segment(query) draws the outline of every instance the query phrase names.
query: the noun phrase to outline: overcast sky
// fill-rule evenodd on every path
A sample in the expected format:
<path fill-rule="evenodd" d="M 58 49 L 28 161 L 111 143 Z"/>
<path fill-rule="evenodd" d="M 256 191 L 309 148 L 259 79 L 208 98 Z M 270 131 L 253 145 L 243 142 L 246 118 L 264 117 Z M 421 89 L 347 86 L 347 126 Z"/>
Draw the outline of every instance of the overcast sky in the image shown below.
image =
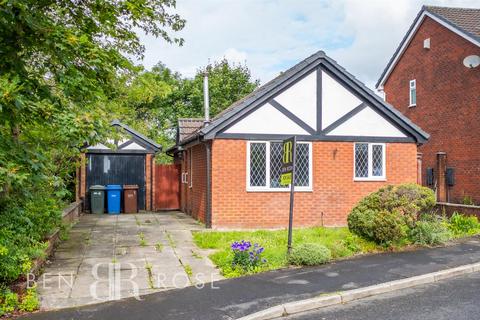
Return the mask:
<path fill-rule="evenodd" d="M 324 51 L 359 79 L 372 88 L 386 64 L 423 4 L 447 6 L 478 7 L 478 0 L 430 0 L 426 2 L 412 0 L 274 0 L 177 0 L 177 12 L 187 20 L 185 28 L 178 35 L 186 39 L 183 47 L 167 44 L 163 41 L 149 36 L 141 35 L 142 42 L 146 47 L 145 57 L 140 63 L 149 68 L 161 61 L 170 68 L 190 78 L 198 68 L 226 56 L 229 61 L 246 63 L 253 75 L 264 83 L 308 56 L 319 50 Z"/>

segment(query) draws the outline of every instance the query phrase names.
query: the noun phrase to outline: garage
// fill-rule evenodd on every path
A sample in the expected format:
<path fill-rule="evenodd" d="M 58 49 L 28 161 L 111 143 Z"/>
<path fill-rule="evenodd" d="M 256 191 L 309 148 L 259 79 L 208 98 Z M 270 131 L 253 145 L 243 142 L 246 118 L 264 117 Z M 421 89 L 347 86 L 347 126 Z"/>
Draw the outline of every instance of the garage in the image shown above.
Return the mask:
<path fill-rule="evenodd" d="M 79 196 L 85 199 L 85 210 L 90 210 L 89 191 L 91 186 L 96 185 L 137 185 L 138 189 L 137 206 L 139 210 L 152 210 L 152 204 L 155 198 L 153 185 L 154 175 L 154 160 L 155 154 L 161 150 L 161 146 L 124 124 L 114 120 L 111 124 L 116 127 L 122 134 L 125 137 L 114 142 L 113 140 L 98 144 L 87 148 L 87 152 L 83 155 L 84 159 L 84 163 L 79 171 Z"/>

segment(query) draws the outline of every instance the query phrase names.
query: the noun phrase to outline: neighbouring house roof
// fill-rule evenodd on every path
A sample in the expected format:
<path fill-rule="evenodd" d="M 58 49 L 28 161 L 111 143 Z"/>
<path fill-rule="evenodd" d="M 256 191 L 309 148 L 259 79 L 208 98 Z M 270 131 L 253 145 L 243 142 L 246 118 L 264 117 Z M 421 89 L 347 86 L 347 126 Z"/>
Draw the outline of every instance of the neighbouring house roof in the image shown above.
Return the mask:
<path fill-rule="evenodd" d="M 404 37 L 382 73 L 376 85 L 377 88 L 382 87 L 385 83 L 396 64 L 425 18 L 429 17 L 455 33 L 480 47 L 480 9 L 474 8 L 460 8 L 429 6 L 423 6 Z"/>
<path fill-rule="evenodd" d="M 198 127 L 190 129 L 192 133 L 186 136 L 182 136 L 177 146 L 185 145 L 196 140 L 210 140 L 227 127 L 255 108 L 260 106 L 274 96 L 309 73 L 321 66 L 337 76 L 341 81 L 345 83 L 377 110 L 383 114 L 393 123 L 397 125 L 414 138 L 417 143 L 424 143 L 430 136 L 417 126 L 401 113 L 392 106 L 386 102 L 334 61 L 326 55 L 323 51 L 319 51 L 281 74 L 277 77 L 258 88 L 250 94 L 234 103 L 228 108 L 215 117 L 208 125 L 204 125 L 203 120 L 196 119 L 194 123 L 186 122 L 189 125 Z M 173 147 L 167 151 L 173 151 L 176 147 Z"/>
<path fill-rule="evenodd" d="M 180 143 L 193 134 L 199 130 L 204 124 L 204 119 L 200 118 L 182 118 L 178 119 L 178 125 L 177 129 L 178 129 L 177 139 L 178 139 L 177 143 Z"/>

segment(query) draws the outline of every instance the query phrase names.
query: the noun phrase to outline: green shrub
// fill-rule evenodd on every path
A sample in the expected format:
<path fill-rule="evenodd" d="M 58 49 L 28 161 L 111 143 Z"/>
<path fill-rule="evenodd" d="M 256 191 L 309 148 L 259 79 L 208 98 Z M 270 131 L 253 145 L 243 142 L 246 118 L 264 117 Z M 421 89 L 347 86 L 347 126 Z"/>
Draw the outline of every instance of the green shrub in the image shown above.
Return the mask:
<path fill-rule="evenodd" d="M 20 198 L 16 200 L 8 199 L 3 199 L 0 203 L 0 210 L 1 214 L 0 225 L 0 283 L 8 283 L 15 280 L 20 276 L 30 270 L 32 263 L 30 261 L 43 255 L 46 246 L 45 239 L 60 223 L 61 218 L 60 203 L 51 199 L 49 195 L 44 192 L 40 192 L 25 198 Z"/>
<path fill-rule="evenodd" d="M 362 199 L 352 210 L 347 219 L 350 231 L 365 239 L 374 241 L 379 244 L 388 245 L 406 238 L 407 230 L 414 227 L 417 220 L 420 214 L 432 211 L 436 202 L 434 192 L 428 188 L 413 184 L 404 184 L 397 186 L 386 186 L 371 194 Z"/>
<path fill-rule="evenodd" d="M 451 232 L 449 231 L 447 223 L 439 217 L 436 219 L 430 219 L 426 221 L 418 221 L 415 226 L 415 227 L 410 230 L 410 238 L 413 243 L 423 245 L 435 245 L 444 243 L 451 239 Z"/>
<path fill-rule="evenodd" d="M 376 211 L 368 208 L 364 208 L 361 204 L 354 208 L 353 208 L 351 212 L 347 218 L 349 230 L 353 233 L 359 236 L 369 240 L 374 240 L 374 219 L 376 215 Z"/>
<path fill-rule="evenodd" d="M 33 288 L 28 288 L 26 293 L 23 297 L 21 303 L 19 304 L 19 308 L 21 311 L 25 311 L 30 312 L 37 310 L 39 307 L 39 300 L 37 294 L 36 287 L 31 287 Z"/>
<path fill-rule="evenodd" d="M 331 251 L 326 247 L 320 244 L 314 243 L 304 243 L 306 244 L 301 244 L 292 248 L 292 250 L 288 258 L 288 263 L 295 265 L 302 265 L 311 266 L 316 265 L 323 264 L 327 262 L 331 259 Z"/>
<path fill-rule="evenodd" d="M 10 290 L 6 289 L 0 296 L 1 303 L 0 306 L 0 313 L 11 313 L 16 310 L 16 309 L 18 305 L 18 296 L 17 294 L 10 291 Z"/>
<path fill-rule="evenodd" d="M 449 220 L 449 225 L 450 229 L 453 233 L 457 235 L 464 234 L 472 234 L 480 229 L 480 224 L 477 217 L 473 216 L 466 216 L 459 213 L 455 212 Z"/>
<path fill-rule="evenodd" d="M 385 245 L 389 245 L 402 239 L 406 236 L 406 231 L 407 227 L 405 222 L 401 215 L 396 212 L 380 211 L 375 216 L 373 222 L 373 238 L 372 240 L 379 244 Z"/>
<path fill-rule="evenodd" d="M 466 205 L 475 205 L 475 204 L 472 197 L 471 196 L 465 195 L 463 199 L 463 204 Z"/>

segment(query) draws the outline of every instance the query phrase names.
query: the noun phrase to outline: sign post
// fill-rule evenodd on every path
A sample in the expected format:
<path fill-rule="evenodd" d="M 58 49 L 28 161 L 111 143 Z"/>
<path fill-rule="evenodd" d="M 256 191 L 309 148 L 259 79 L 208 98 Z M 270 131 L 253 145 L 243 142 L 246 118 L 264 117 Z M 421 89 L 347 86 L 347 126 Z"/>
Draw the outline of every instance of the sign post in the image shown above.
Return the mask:
<path fill-rule="evenodd" d="M 283 154 L 282 159 L 281 178 L 280 185 L 290 185 L 290 198 L 289 219 L 288 238 L 287 253 L 290 254 L 292 246 L 292 237 L 293 219 L 294 197 L 294 192 L 296 164 L 296 137 L 294 136 L 290 138 L 283 141 Z"/>

